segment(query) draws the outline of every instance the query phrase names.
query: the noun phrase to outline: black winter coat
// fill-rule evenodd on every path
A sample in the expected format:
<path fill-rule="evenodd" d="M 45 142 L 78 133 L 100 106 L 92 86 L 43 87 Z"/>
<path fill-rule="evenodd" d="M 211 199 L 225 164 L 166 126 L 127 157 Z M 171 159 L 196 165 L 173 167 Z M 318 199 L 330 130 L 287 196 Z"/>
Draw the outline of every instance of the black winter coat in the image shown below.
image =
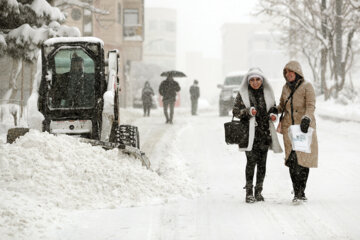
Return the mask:
<path fill-rule="evenodd" d="M 180 89 L 179 83 L 171 79 L 167 79 L 163 81 L 162 81 L 159 87 L 159 92 L 162 97 L 163 97 L 162 100 L 165 101 L 176 101 L 176 93 L 180 91 L 181 87 Z"/>
<path fill-rule="evenodd" d="M 249 89 L 249 97 L 251 106 L 255 108 L 257 111 L 255 118 L 257 124 L 255 128 L 255 136 L 254 140 L 253 149 L 268 149 L 271 144 L 271 137 L 269 127 L 269 117 L 270 113 L 278 114 L 275 107 L 271 108 L 269 112 L 267 112 L 266 103 L 264 97 L 263 88 L 256 90 L 252 89 L 249 85 L 248 91 Z M 250 109 L 246 107 L 244 103 L 240 94 L 238 93 L 237 98 L 236 96 L 235 103 L 233 109 L 233 115 L 238 118 L 247 122 L 250 118 Z"/>
<path fill-rule="evenodd" d="M 200 90 L 198 86 L 194 84 L 194 85 L 191 86 L 189 92 L 190 90 L 191 100 L 197 100 L 200 96 Z"/>
<path fill-rule="evenodd" d="M 143 106 L 147 107 L 151 107 L 152 103 L 152 96 L 154 96 L 154 92 L 152 88 L 149 86 L 145 86 L 142 91 L 142 96 Z"/>

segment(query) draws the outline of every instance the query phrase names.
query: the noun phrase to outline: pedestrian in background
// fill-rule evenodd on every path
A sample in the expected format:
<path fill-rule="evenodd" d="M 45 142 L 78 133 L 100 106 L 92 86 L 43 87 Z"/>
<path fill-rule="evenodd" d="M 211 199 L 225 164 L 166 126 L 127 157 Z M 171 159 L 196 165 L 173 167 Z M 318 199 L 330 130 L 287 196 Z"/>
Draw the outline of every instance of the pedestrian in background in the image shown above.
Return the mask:
<path fill-rule="evenodd" d="M 153 103 L 152 100 L 153 95 L 154 97 L 154 92 L 150 85 L 151 84 L 147 81 L 146 81 L 142 90 L 142 100 L 144 112 L 144 116 L 149 116 L 150 114 L 150 110 Z"/>
<path fill-rule="evenodd" d="M 191 103 L 191 114 L 193 115 L 197 115 L 198 101 L 198 100 L 200 96 L 200 90 L 198 84 L 198 80 L 194 80 L 193 84 L 190 88 Z"/>
<path fill-rule="evenodd" d="M 265 179 L 267 154 L 269 149 L 276 153 L 282 152 L 282 150 L 278 140 L 276 131 L 273 122 L 276 121 L 277 115 L 274 93 L 269 83 L 259 68 L 251 68 L 244 77 L 237 95 L 233 109 L 233 115 L 243 121 L 249 121 L 248 138 L 248 144 L 247 148 L 240 148 L 240 151 L 245 151 L 247 162 L 245 171 L 246 179 L 246 184 L 244 188 L 246 189 L 246 203 L 252 203 L 256 201 L 264 201 L 262 194 L 264 178 Z M 255 169 L 257 165 L 256 184 L 254 189 L 256 194 L 253 193 L 253 181 Z"/>
<path fill-rule="evenodd" d="M 166 118 L 166 123 L 170 123 L 171 124 L 173 123 L 174 107 L 176 99 L 176 95 L 181 89 L 178 83 L 178 82 L 175 81 L 171 75 L 168 75 L 166 79 L 167 80 L 162 81 L 159 87 L 159 92 L 162 97 L 163 107 L 164 110 L 164 114 Z M 169 116 L 168 112 L 168 108 L 170 108 L 170 116 Z"/>
<path fill-rule="evenodd" d="M 283 137 L 285 148 L 285 165 L 289 167 L 290 176 L 292 181 L 294 195 L 293 202 L 300 200 L 306 201 L 305 191 L 310 168 L 316 168 L 318 164 L 318 147 L 316 131 L 316 122 L 314 113 L 315 109 L 315 92 L 311 83 L 304 80 L 304 76 L 300 64 L 296 61 L 290 61 L 285 66 L 283 70 L 283 75 L 286 81 L 285 85 L 283 86 L 280 101 L 278 108 L 278 112 L 283 112 L 284 116 L 279 124 L 281 124 L 281 130 Z M 312 134 L 311 153 L 307 153 L 298 151 L 293 151 L 290 136 L 289 138 L 288 131 L 290 125 L 298 125 L 299 123 L 302 132 L 307 133 L 310 126 L 314 129 Z"/>

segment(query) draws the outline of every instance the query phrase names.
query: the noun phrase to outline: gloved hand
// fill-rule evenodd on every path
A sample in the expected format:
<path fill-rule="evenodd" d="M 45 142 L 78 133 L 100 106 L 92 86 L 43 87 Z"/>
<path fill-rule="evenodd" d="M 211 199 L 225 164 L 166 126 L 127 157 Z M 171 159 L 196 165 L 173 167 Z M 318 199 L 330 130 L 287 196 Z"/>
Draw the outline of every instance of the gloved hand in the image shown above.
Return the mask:
<path fill-rule="evenodd" d="M 251 107 L 249 111 L 249 113 L 251 116 L 255 116 L 257 112 L 258 111 L 254 108 L 256 107 Z"/>
<path fill-rule="evenodd" d="M 270 115 L 271 122 L 272 120 L 273 122 L 276 121 L 277 117 L 277 115 L 272 113 Z"/>
<path fill-rule="evenodd" d="M 278 114 L 278 109 L 275 107 L 271 107 L 268 112 L 268 114 L 274 113 L 272 114 Z"/>
<path fill-rule="evenodd" d="M 306 117 L 303 117 L 301 121 L 300 128 L 303 133 L 307 133 L 308 131 L 308 129 L 310 125 L 310 118 Z"/>

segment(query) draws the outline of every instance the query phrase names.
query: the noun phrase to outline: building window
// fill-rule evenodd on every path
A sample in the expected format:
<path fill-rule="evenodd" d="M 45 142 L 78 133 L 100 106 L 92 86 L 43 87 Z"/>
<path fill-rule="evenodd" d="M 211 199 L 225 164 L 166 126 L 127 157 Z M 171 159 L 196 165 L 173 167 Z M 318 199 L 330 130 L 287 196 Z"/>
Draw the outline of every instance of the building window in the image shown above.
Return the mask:
<path fill-rule="evenodd" d="M 176 51 L 175 42 L 170 41 L 166 41 L 164 44 L 164 48 L 165 52 L 170 53 L 174 53 Z"/>
<path fill-rule="evenodd" d="M 175 32 L 176 28 L 175 23 L 174 22 L 166 21 L 166 31 L 171 32 Z"/>
<path fill-rule="evenodd" d="M 124 28 L 124 33 L 123 31 L 124 37 L 128 40 L 142 40 L 142 27 L 139 23 L 139 10 L 137 9 L 124 9 L 123 12 L 124 20 L 123 24 Z"/>
<path fill-rule="evenodd" d="M 127 26 L 134 26 L 138 25 L 139 21 L 139 13 L 138 9 L 124 9 L 124 25 Z"/>
<path fill-rule="evenodd" d="M 81 10 L 78 8 L 73 8 L 71 11 L 71 16 L 74 21 L 77 21 L 81 19 L 82 15 Z"/>

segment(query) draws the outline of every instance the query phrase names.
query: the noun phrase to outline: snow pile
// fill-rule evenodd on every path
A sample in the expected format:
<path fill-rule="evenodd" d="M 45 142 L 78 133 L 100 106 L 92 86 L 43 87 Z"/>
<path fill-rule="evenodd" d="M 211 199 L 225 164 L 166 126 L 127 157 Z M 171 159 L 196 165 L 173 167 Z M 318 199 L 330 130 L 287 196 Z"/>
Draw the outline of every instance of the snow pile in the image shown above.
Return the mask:
<path fill-rule="evenodd" d="M 32 130 L 13 144 L 0 144 L 0 236 L 7 236 L 13 239 L 22 239 L 32 233 L 37 234 L 41 233 L 41 229 L 47 226 L 56 224 L 59 214 L 65 209 L 84 209 L 115 208 L 121 206 L 136 206 L 163 202 L 180 197 L 191 197 L 198 194 L 198 189 L 194 187 L 189 177 L 185 173 L 178 174 L 176 173 L 183 170 L 178 166 L 168 167 L 167 174 L 162 170 L 162 176 L 153 171 L 148 170 L 142 166 L 140 161 L 123 154 L 116 149 L 107 151 L 99 147 L 93 147 L 88 144 L 82 143 L 75 138 L 66 135 L 56 136 L 46 133 L 42 133 Z M 36 229 L 35 233 L 30 229 Z"/>
<path fill-rule="evenodd" d="M 323 96 L 317 98 L 316 107 L 315 113 L 320 116 L 325 117 L 341 120 L 344 120 L 360 122 L 360 103 L 356 102 L 352 102 L 349 104 L 339 104 L 336 100 L 332 99 L 325 101 L 324 100 Z"/>

